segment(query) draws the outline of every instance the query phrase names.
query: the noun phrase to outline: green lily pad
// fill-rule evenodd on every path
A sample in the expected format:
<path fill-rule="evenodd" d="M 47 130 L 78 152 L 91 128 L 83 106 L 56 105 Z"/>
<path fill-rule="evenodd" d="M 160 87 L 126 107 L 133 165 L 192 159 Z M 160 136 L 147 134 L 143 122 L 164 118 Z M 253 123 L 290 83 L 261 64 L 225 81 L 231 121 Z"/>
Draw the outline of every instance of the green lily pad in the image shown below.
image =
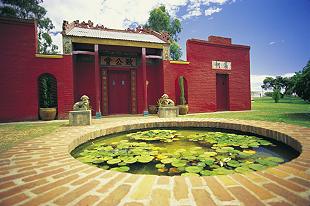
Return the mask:
<path fill-rule="evenodd" d="M 279 164 L 277 163 L 276 162 L 264 159 L 257 159 L 256 162 L 262 165 L 267 166 L 276 166 Z"/>
<path fill-rule="evenodd" d="M 164 168 L 165 166 L 165 164 L 157 164 L 154 166 L 158 169 Z"/>
<path fill-rule="evenodd" d="M 285 161 L 281 158 L 277 157 L 269 157 L 265 158 L 265 160 L 272 161 L 272 162 L 281 163 Z"/>
<path fill-rule="evenodd" d="M 140 156 L 137 158 L 138 162 L 145 163 L 151 162 L 154 158 L 155 157 L 147 155 L 145 156 Z"/>
<path fill-rule="evenodd" d="M 213 172 L 209 170 L 204 170 L 200 171 L 200 174 L 203 176 L 209 176 L 213 175 Z"/>
<path fill-rule="evenodd" d="M 135 157 L 127 157 L 123 159 L 124 162 L 128 164 L 132 164 L 136 162 L 137 162 L 137 158 Z"/>
<path fill-rule="evenodd" d="M 236 170 L 235 171 L 239 173 L 244 173 L 253 171 L 249 168 L 247 167 L 238 167 L 234 169 Z"/>
<path fill-rule="evenodd" d="M 116 164 L 121 162 L 121 160 L 119 159 L 110 159 L 112 160 L 108 160 L 107 163 L 108 164 L 112 164 L 110 165 Z"/>
<path fill-rule="evenodd" d="M 121 167 L 116 167 L 111 169 L 111 170 L 121 172 L 126 172 L 130 170 L 131 169 L 127 166 L 123 166 Z"/>
<path fill-rule="evenodd" d="M 237 161 L 235 160 L 231 160 L 227 162 L 227 164 L 228 166 L 236 168 L 236 167 L 240 167 L 241 164 Z"/>
<path fill-rule="evenodd" d="M 199 174 L 195 173 L 182 173 L 181 176 L 199 176 Z"/>
<path fill-rule="evenodd" d="M 182 160 L 175 160 L 177 161 L 173 161 L 171 164 L 172 166 L 177 167 L 182 167 L 186 166 L 187 162 L 188 161 Z"/>
<path fill-rule="evenodd" d="M 267 167 L 263 165 L 259 164 L 251 164 L 249 165 L 248 166 L 248 167 L 254 170 L 258 171 L 266 169 Z"/>
<path fill-rule="evenodd" d="M 173 159 L 171 158 L 164 158 L 166 159 L 161 159 L 161 162 L 165 164 L 167 164 L 172 163 Z"/>
<path fill-rule="evenodd" d="M 185 167 L 185 171 L 187 171 L 189 173 L 198 173 L 203 170 L 203 168 L 198 166 L 188 166 L 190 167 Z"/>

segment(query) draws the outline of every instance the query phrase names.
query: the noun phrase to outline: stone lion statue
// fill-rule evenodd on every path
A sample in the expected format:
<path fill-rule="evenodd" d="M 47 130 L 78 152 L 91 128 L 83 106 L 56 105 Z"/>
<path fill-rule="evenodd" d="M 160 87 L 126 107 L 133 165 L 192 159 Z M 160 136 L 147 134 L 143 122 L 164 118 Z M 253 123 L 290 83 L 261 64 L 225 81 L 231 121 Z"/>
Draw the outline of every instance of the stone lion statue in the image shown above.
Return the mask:
<path fill-rule="evenodd" d="M 163 94 L 159 100 L 158 101 L 158 106 L 160 107 L 175 106 L 175 104 L 173 100 L 169 99 L 169 96 L 167 94 Z"/>
<path fill-rule="evenodd" d="M 75 103 L 73 107 L 73 110 L 76 111 L 91 110 L 89 99 L 89 97 L 85 95 L 83 95 L 80 99 L 81 101 Z"/>

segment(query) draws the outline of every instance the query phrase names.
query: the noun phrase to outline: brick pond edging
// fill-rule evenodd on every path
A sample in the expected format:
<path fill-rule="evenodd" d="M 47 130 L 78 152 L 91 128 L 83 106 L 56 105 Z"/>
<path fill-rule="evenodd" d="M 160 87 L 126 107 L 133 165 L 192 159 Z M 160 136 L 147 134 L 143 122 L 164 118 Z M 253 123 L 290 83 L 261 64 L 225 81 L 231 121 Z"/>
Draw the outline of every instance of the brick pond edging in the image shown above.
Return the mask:
<path fill-rule="evenodd" d="M 256 121 L 218 119 L 180 118 L 167 119 L 135 117 L 115 120 L 105 118 L 90 126 L 72 127 L 63 127 L 51 134 L 27 141 L 16 146 L 5 152 L 0 154 L 0 205 L 70 205 L 137 206 L 150 205 L 154 206 L 177 205 L 183 206 L 190 205 L 204 206 L 209 205 L 270 205 L 274 206 L 281 205 L 310 205 L 310 128 L 306 128 L 287 124 Z M 238 174 L 203 177 L 188 177 L 176 176 L 172 177 L 149 175 L 137 175 L 104 170 L 84 164 L 73 158 L 70 153 L 75 147 L 89 140 L 100 136 L 123 131 L 153 127 L 175 127 L 212 127 L 238 130 L 257 134 L 276 139 L 289 145 L 301 153 L 297 158 L 287 163 L 261 171 Z"/>

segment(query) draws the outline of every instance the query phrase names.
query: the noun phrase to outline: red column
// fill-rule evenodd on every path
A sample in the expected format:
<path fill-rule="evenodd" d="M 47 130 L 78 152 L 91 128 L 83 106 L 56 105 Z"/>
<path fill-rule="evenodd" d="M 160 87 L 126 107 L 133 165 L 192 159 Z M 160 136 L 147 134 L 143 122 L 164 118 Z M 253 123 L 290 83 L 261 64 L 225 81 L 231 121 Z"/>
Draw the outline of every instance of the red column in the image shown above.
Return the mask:
<path fill-rule="evenodd" d="M 146 66 L 146 48 L 142 48 L 142 59 L 141 57 L 142 69 L 143 85 L 143 98 L 144 102 L 143 100 L 144 106 L 144 114 L 147 114 L 148 109 L 147 96 L 147 81 L 146 83 L 147 79 Z"/>
<path fill-rule="evenodd" d="M 99 58 L 98 48 L 98 44 L 96 44 L 94 45 L 95 57 L 95 88 L 96 92 L 95 101 L 95 107 L 96 117 L 101 116 L 100 105 L 100 80 L 101 82 L 100 75 Z"/>

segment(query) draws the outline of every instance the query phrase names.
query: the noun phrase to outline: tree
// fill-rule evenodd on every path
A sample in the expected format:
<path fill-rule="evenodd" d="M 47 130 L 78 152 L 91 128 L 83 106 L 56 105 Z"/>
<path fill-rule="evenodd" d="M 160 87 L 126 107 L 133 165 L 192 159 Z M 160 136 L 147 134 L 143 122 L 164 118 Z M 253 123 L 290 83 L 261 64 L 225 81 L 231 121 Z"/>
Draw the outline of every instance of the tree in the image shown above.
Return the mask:
<path fill-rule="evenodd" d="M 178 35 L 181 31 L 182 30 L 180 21 L 179 20 L 175 18 L 171 18 L 171 17 L 166 9 L 164 5 L 163 5 L 159 7 L 154 9 L 150 12 L 150 15 L 148 21 L 144 26 L 145 28 L 149 28 L 155 30 L 153 31 L 162 32 L 167 32 L 169 33 L 171 37 L 170 42 L 170 55 L 173 60 L 179 60 L 182 54 L 181 49 L 178 43 L 176 42 L 179 40 Z"/>
<path fill-rule="evenodd" d="M 294 91 L 295 91 L 297 95 L 306 101 L 310 101 L 310 59 L 307 64 L 303 69 L 301 72 L 297 72 L 295 75 L 296 83 L 294 87 Z"/>
<path fill-rule="evenodd" d="M 44 0 L 2 0 L 2 4 L 0 7 L 0 16 L 11 17 L 25 19 L 35 19 L 38 23 L 38 44 L 39 52 L 42 53 L 53 54 L 57 53 L 58 47 L 52 43 L 52 39 L 49 33 L 54 27 L 51 20 L 47 17 L 45 17 L 46 13 L 47 13 L 46 9 L 39 5 Z"/>
<path fill-rule="evenodd" d="M 265 90 L 272 89 L 273 91 L 273 92 L 272 96 L 275 101 L 275 103 L 277 103 L 279 102 L 279 98 L 282 97 L 282 99 L 285 93 L 286 93 L 286 89 L 288 84 L 289 79 L 288 78 L 284 78 L 280 76 L 276 76 L 276 78 L 275 79 L 271 77 L 267 77 L 264 79 L 263 84 L 261 87 Z M 284 89 L 284 93 L 282 95 L 281 90 Z"/>

